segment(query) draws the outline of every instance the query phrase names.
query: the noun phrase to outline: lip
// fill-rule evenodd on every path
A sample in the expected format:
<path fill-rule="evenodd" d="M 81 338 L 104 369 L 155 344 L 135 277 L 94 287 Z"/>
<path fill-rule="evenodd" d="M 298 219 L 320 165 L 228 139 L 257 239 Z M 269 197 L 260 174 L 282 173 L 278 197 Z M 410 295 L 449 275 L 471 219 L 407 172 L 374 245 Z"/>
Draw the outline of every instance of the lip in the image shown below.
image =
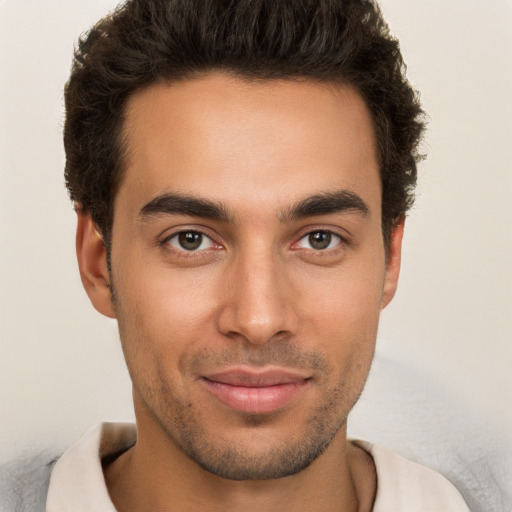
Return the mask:
<path fill-rule="evenodd" d="M 310 376 L 303 373 L 288 369 L 276 368 L 253 369 L 243 368 L 232 368 L 226 370 L 202 376 L 201 379 L 206 388 L 218 399 L 231 408 L 243 412 L 255 414 L 261 414 L 273 412 L 282 408 L 290 403 L 308 387 Z"/>

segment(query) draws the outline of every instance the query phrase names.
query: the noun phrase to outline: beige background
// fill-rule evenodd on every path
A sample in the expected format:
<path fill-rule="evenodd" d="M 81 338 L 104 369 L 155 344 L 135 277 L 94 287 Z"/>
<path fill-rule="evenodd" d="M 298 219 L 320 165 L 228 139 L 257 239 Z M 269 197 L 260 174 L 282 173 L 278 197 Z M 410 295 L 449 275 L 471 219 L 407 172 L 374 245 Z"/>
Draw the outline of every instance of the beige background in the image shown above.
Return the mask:
<path fill-rule="evenodd" d="M 508 0 L 382 0 L 382 7 L 393 32 L 400 37 L 411 80 L 422 92 L 422 98 L 431 119 L 425 150 L 429 156 L 420 168 L 421 182 L 417 204 L 408 222 L 401 285 L 395 301 L 383 315 L 380 333 L 380 350 L 408 364 L 415 371 L 434 379 L 480 415 L 512 431 L 512 205 L 512 173 L 509 154 L 512 144 L 512 2 Z M 0 462 L 25 447 L 68 444 L 96 421 L 131 419 L 130 387 L 119 346 L 115 323 L 103 318 L 92 309 L 80 285 L 74 255 L 74 216 L 63 186 L 62 113 L 62 89 L 68 73 L 73 43 L 78 35 L 116 3 L 112 0 L 0 0 Z"/>

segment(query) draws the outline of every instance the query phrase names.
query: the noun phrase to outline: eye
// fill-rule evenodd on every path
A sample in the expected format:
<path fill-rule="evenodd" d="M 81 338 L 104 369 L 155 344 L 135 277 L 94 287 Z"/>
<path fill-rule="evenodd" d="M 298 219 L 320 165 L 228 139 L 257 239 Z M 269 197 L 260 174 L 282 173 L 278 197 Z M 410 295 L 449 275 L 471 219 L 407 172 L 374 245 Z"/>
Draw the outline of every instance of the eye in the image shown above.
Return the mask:
<path fill-rule="evenodd" d="M 198 231 L 182 231 L 168 238 L 165 242 L 172 246 L 175 249 L 182 251 L 184 250 L 189 252 L 203 250 L 212 248 L 215 244 L 209 237 Z"/>
<path fill-rule="evenodd" d="M 342 242 L 342 238 L 334 233 L 330 231 L 324 230 L 319 230 L 311 232 L 304 236 L 298 241 L 297 246 L 304 249 L 310 249 L 318 251 L 334 248 Z"/>

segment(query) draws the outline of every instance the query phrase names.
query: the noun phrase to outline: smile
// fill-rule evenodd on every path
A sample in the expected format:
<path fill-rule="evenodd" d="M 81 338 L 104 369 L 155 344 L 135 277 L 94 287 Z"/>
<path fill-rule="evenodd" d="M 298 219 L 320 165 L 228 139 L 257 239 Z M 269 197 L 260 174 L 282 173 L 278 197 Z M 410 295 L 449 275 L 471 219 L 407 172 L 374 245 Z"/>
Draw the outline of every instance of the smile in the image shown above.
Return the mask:
<path fill-rule="evenodd" d="M 273 412 L 287 405 L 292 401 L 308 387 L 309 377 L 291 371 L 274 369 L 257 372 L 240 369 L 232 369 L 226 371 L 202 377 L 202 381 L 206 387 L 216 398 L 233 409 L 251 414 L 261 414 Z"/>

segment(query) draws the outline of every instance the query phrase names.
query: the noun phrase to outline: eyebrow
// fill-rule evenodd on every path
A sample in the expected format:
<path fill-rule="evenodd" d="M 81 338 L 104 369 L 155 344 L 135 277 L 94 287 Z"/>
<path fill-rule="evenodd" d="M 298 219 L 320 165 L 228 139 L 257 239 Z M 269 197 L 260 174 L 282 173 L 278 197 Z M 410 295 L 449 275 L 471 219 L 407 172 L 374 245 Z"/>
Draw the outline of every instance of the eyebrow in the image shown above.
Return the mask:
<path fill-rule="evenodd" d="M 179 214 L 205 218 L 229 222 L 232 217 L 223 205 L 203 198 L 199 198 L 192 196 L 173 193 L 165 193 L 154 198 L 140 210 L 139 217 L 142 220 L 146 220 L 152 217 L 163 215 Z"/>
<path fill-rule="evenodd" d="M 175 193 L 165 193 L 154 198 L 140 210 L 139 219 L 144 221 L 156 216 L 178 214 L 204 218 L 226 222 L 231 222 L 233 217 L 224 205 L 207 199 Z M 341 190 L 337 191 L 315 194 L 300 201 L 283 212 L 279 216 L 280 221 L 284 223 L 315 216 L 346 212 L 357 212 L 366 217 L 370 212 L 369 208 L 360 196 L 350 191 Z"/>
<path fill-rule="evenodd" d="M 282 214 L 281 218 L 282 222 L 288 222 L 303 219 L 308 217 L 346 212 L 357 212 L 366 217 L 370 214 L 370 210 L 368 206 L 359 195 L 347 190 L 338 190 L 340 191 L 321 193 L 308 197 L 294 205 Z"/>

